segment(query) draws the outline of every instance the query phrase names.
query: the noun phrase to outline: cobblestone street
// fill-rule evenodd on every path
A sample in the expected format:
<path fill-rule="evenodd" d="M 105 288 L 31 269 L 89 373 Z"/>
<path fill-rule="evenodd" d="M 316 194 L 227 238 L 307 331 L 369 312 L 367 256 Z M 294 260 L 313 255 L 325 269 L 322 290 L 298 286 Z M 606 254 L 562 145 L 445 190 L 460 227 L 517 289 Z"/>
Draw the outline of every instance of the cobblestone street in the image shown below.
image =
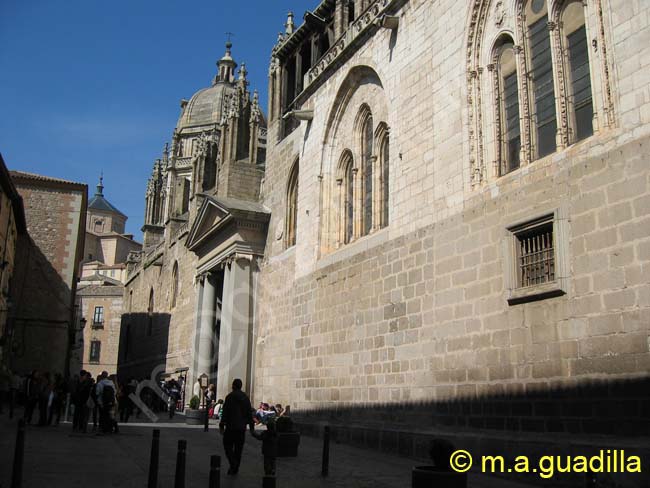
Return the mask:
<path fill-rule="evenodd" d="M 23 488 L 132 487 L 146 488 L 153 424 L 135 423 L 120 426 L 120 434 L 108 436 L 72 433 L 69 422 L 57 426 L 46 427 L 26 426 Z M 322 440 L 302 436 L 299 457 L 278 459 L 277 487 L 366 487 L 370 488 L 409 487 L 411 469 L 417 461 L 377 453 L 338 444 L 331 444 L 330 465 L 330 476 L 324 480 L 320 475 Z M 262 487 L 263 468 L 259 442 L 247 436 L 240 473 L 235 479 L 226 475 L 227 464 L 216 425 L 211 425 L 209 433 L 204 433 L 203 428 L 183 425 L 183 416 L 178 416 L 172 424 L 166 418 L 155 426 L 161 429 L 159 487 L 174 486 L 177 440 L 187 439 L 186 487 L 207 487 L 210 455 L 217 454 L 222 456 L 222 487 Z M 8 459 L 13 459 L 16 419 L 10 421 L 6 414 L 0 417 L 0 449 L 9 454 Z M 528 485 L 507 482 L 496 478 L 471 474 L 469 484 L 471 488 L 524 488 Z M 12 462 L 0 465 L 0 487 L 10 486 Z"/>

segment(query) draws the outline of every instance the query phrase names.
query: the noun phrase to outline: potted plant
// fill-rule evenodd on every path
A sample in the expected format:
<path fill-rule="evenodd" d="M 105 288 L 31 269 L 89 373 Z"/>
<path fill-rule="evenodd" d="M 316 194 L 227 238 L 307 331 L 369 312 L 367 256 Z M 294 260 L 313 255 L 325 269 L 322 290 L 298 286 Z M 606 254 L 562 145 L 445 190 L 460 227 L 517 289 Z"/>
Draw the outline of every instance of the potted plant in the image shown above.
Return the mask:
<path fill-rule="evenodd" d="M 454 471 L 450 465 L 450 457 L 455 452 L 455 448 L 451 442 L 440 439 L 431 441 L 429 455 L 434 465 L 428 466 L 417 466 L 413 468 L 412 475 L 412 488 L 428 488 L 434 486 L 437 488 L 467 488 L 467 474 Z"/>
<path fill-rule="evenodd" d="M 186 424 L 191 425 L 203 425 L 204 421 L 204 411 L 200 410 L 199 407 L 200 401 L 198 396 L 194 395 L 190 400 L 189 404 L 189 408 L 185 412 L 185 420 Z"/>
<path fill-rule="evenodd" d="M 278 457 L 296 457 L 298 454 L 298 448 L 300 441 L 300 433 L 296 431 L 292 419 L 288 416 L 282 416 L 276 419 L 276 428 L 278 436 Z"/>

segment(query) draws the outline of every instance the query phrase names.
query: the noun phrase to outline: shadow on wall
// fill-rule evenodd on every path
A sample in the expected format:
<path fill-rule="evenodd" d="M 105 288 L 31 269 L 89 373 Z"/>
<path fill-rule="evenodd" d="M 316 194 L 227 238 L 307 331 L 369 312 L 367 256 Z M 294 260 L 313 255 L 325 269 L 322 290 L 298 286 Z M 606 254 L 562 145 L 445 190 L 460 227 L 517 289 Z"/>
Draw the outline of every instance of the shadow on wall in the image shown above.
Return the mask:
<path fill-rule="evenodd" d="M 11 296 L 15 303 L 15 310 L 10 319 L 13 323 L 13 331 L 11 367 L 22 373 L 35 369 L 64 374 L 68 348 L 72 339 L 70 327 L 73 316 L 74 301 L 70 287 L 64 280 L 29 235 L 20 235 L 16 247 L 15 269 L 11 284 Z"/>
<path fill-rule="evenodd" d="M 128 313 L 122 315 L 121 323 L 117 373 L 121 381 L 126 381 L 132 377 L 139 379 L 150 379 L 152 371 L 159 367 L 163 373 L 166 363 L 166 358 L 169 347 L 169 338 L 171 315 L 166 313 L 155 313 L 151 314 L 143 312 L 141 313 Z"/>
<path fill-rule="evenodd" d="M 427 459 L 430 440 L 438 438 L 448 439 L 459 449 L 465 449 L 474 456 L 500 455 L 514 464 L 514 457 L 525 455 L 537 460 L 542 456 L 596 456 L 601 449 L 624 449 L 626 455 L 640 455 L 644 469 L 642 474 L 603 474 L 602 478 L 626 486 L 650 486 L 650 471 L 644 468 L 650 463 L 650 377 L 624 380 L 589 380 L 573 386 L 523 392 L 519 394 L 504 394 L 445 401 L 426 401 L 327 407 L 293 412 L 303 434 L 321 436 L 324 425 L 330 425 L 332 441 L 419 459 Z M 561 479 L 553 478 L 551 486 L 583 486 L 584 475 L 562 474 Z M 537 481 L 545 482 L 536 475 L 519 475 Z"/>

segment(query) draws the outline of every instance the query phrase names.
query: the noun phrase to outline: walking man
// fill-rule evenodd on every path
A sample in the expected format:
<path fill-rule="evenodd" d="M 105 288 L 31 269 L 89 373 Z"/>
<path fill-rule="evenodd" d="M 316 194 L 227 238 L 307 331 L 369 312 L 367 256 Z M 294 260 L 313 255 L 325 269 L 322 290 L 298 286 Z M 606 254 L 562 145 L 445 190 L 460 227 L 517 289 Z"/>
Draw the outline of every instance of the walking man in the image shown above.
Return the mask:
<path fill-rule="evenodd" d="M 235 379 L 232 384 L 232 392 L 226 396 L 223 407 L 223 411 L 219 426 L 220 433 L 223 435 L 223 441 L 224 449 L 230 465 L 227 474 L 232 475 L 236 475 L 239 469 L 245 438 L 246 426 L 253 432 L 254 428 L 251 403 L 245 392 L 241 391 L 242 383 L 241 379 Z"/>

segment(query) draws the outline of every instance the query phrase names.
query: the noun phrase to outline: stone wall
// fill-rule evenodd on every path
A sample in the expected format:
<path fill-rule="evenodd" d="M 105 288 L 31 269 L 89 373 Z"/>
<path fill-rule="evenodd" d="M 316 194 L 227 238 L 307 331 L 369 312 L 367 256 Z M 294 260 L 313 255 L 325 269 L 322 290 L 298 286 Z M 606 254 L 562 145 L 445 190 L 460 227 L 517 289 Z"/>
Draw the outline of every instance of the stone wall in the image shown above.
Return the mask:
<path fill-rule="evenodd" d="M 632 20 L 648 14 L 650 7 L 640 2 L 603 4 L 608 51 L 614 65 L 627 68 L 613 71 L 611 90 L 618 117 L 614 126 L 600 127 L 595 135 L 500 178 L 492 177 L 473 187 L 469 156 L 468 75 L 465 68 L 468 9 L 450 1 L 408 2 L 398 11 L 399 29 L 378 29 L 355 51 L 333 64 L 332 72 L 316 84 L 300 108 L 314 108 L 314 120 L 302 123 L 287 139 L 280 140 L 279 120 L 270 120 L 268 155 L 262 200 L 272 213 L 260 283 L 254 400 L 287 403 L 302 412 L 345 409 L 363 420 L 363 412 L 421 403 L 461 401 L 471 404 L 501 396 L 520 398 L 534 420 L 517 423 L 517 431 L 556 432 L 532 404 L 535 392 L 576 391 L 598 377 L 623 382 L 626 393 L 620 407 L 635 410 L 636 420 L 647 422 L 650 413 L 634 398 L 634 387 L 622 380 L 647 375 L 650 370 L 650 171 L 648 166 L 650 123 L 647 70 L 641 70 L 650 27 Z M 332 245 L 331 227 L 336 220 L 336 165 L 341 149 L 331 133 L 349 134 L 362 101 L 381 113 L 386 104 L 385 120 L 390 130 L 389 226 L 345 246 Z M 553 212 L 561 214 L 568 232 L 557 236 L 558 258 L 568 260 L 565 295 L 510 306 L 508 276 L 513 273 L 508 227 Z M 285 250 L 281 239 L 286 209 L 285 189 L 292 163 L 299 158 L 297 246 Z M 356 81 L 359 71 L 376 73 L 378 90 Z M 466 428 L 499 431 L 501 421 L 484 421 Z M 592 422 L 582 433 L 612 433 L 603 422 Z M 506 13 L 504 29 L 514 20 Z"/>
<path fill-rule="evenodd" d="M 85 185 L 12 172 L 16 186 L 24 201 L 28 235 L 21 239 L 18 248 L 19 278 L 15 280 L 16 294 L 15 336 L 17 343 L 13 363 L 19 371 L 24 372 L 37 368 L 56 373 L 64 373 L 66 369 L 70 330 L 74 320 L 74 298 L 79 263 L 82 257 L 83 247 L 87 189 Z"/>
<path fill-rule="evenodd" d="M 94 378 L 103 371 L 107 371 L 111 374 L 117 373 L 120 332 L 123 302 L 123 286 L 101 286 L 89 285 L 78 292 L 81 316 L 87 320 L 83 333 L 83 342 L 81 354 L 82 362 L 81 367 L 91 373 Z M 93 340 L 101 342 L 100 357 L 98 362 L 90 362 L 90 345 Z M 96 307 L 103 307 L 103 324 L 94 324 L 94 313 Z M 73 374 L 78 372 L 72 370 Z"/>
<path fill-rule="evenodd" d="M 141 264 L 137 270 L 129 274 L 125 289 L 125 306 L 122 321 L 121 348 L 118 369 L 119 376 L 148 377 L 155 368 L 159 368 L 157 372 L 173 372 L 176 368 L 191 367 L 194 341 L 196 305 L 196 295 L 194 277 L 196 270 L 196 257 L 184 245 L 186 233 L 175 240 L 165 241 L 154 251 L 144 255 Z M 172 270 L 175 262 L 178 262 L 179 284 L 176 306 L 172 308 Z M 151 315 L 152 329 L 150 335 L 148 330 L 150 318 L 148 308 L 151 289 L 154 293 L 154 307 Z"/>

